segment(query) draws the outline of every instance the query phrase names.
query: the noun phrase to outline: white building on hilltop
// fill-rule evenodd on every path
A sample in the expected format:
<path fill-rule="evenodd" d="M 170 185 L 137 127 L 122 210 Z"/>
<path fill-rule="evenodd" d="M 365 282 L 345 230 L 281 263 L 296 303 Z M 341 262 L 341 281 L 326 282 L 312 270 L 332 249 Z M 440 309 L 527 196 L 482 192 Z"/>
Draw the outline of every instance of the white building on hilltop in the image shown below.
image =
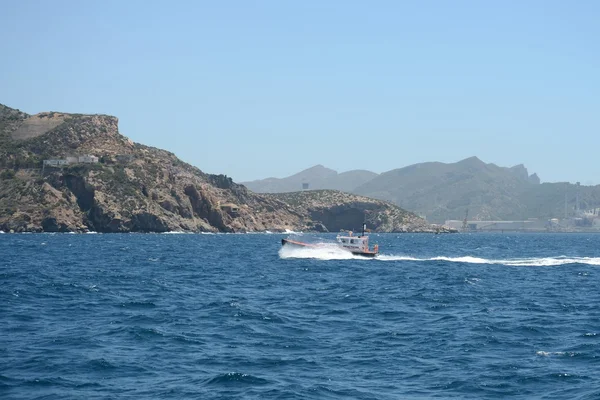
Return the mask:
<path fill-rule="evenodd" d="M 71 164 L 85 163 L 90 164 L 97 163 L 99 162 L 99 158 L 93 155 L 84 155 L 76 157 L 74 156 L 68 156 L 64 159 L 51 159 L 43 160 L 43 166 L 51 166 L 60 167 L 65 166 Z"/>
<path fill-rule="evenodd" d="M 98 163 L 99 160 L 98 157 L 91 155 L 88 154 L 88 155 L 79 156 L 78 158 L 78 162 L 83 163 Z"/>

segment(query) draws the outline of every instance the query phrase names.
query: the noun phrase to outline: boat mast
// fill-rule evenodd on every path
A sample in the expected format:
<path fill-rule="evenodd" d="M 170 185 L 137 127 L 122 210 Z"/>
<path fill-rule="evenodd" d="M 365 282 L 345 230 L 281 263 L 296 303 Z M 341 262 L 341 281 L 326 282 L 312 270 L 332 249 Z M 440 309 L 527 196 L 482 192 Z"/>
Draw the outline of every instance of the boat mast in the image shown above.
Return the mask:
<path fill-rule="evenodd" d="M 367 210 L 365 210 L 364 215 L 364 217 L 362 227 L 362 236 L 364 237 L 366 229 L 366 220 Z"/>

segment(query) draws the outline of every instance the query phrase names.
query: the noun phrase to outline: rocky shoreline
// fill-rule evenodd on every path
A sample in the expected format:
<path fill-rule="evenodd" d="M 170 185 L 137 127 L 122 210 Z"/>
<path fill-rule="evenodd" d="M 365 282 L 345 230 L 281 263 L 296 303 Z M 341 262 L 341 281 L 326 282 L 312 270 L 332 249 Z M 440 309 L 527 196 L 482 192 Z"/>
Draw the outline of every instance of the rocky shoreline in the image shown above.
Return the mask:
<path fill-rule="evenodd" d="M 360 229 L 364 219 L 373 232 L 420 232 L 439 233 L 452 232 L 448 228 L 431 225 L 422 219 L 390 203 L 336 191 L 314 191 L 280 194 L 257 194 L 234 182 L 228 176 L 207 174 L 180 160 L 172 153 L 133 142 L 118 132 L 118 119 L 112 116 L 51 113 L 31 115 L 0 105 L 0 230 L 6 232 L 88 232 L 111 233 L 138 232 L 284 232 L 288 231 L 323 232 Z"/>

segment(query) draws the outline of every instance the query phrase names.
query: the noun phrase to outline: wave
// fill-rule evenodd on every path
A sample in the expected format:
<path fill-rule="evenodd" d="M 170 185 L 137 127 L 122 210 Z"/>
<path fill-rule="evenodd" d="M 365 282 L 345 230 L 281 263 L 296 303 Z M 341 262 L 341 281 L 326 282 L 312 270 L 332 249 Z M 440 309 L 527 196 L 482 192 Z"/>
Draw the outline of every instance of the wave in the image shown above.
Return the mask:
<path fill-rule="evenodd" d="M 238 385 L 264 385 L 270 383 L 267 380 L 253 375 L 235 372 L 220 374 L 206 381 L 205 384 L 210 385 L 229 385 L 233 384 Z"/>
<path fill-rule="evenodd" d="M 304 248 L 300 247 L 282 246 L 279 251 L 279 255 L 281 259 L 294 258 L 307 258 L 325 260 L 334 260 L 361 259 L 366 259 L 366 258 L 353 255 L 352 253 L 341 248 L 335 244 L 327 243 L 318 243 L 318 247 L 308 247 Z"/>
<path fill-rule="evenodd" d="M 515 258 L 509 259 L 493 259 L 471 256 L 461 256 L 455 257 L 439 256 L 424 258 L 402 255 L 393 255 L 381 254 L 374 259 L 380 261 L 403 261 L 426 262 L 443 261 L 451 263 L 483 264 L 513 266 L 517 267 L 558 266 L 573 264 L 596 265 L 600 265 L 600 257 L 570 257 L 566 256 L 548 257 Z M 332 243 L 315 243 L 318 247 L 309 247 L 305 248 L 285 246 L 281 247 L 278 253 L 281 259 L 296 258 L 303 258 L 325 260 L 373 260 L 368 258 L 354 255 Z"/>
<path fill-rule="evenodd" d="M 380 255 L 376 260 L 385 261 L 416 261 L 420 262 L 437 261 L 443 261 L 460 263 L 479 264 L 491 264 L 511 266 L 557 266 L 573 264 L 600 265 L 600 257 L 569 257 L 565 256 L 551 257 L 503 259 L 489 259 L 470 256 L 452 257 L 440 256 L 428 258 L 420 258 L 408 256 Z"/>

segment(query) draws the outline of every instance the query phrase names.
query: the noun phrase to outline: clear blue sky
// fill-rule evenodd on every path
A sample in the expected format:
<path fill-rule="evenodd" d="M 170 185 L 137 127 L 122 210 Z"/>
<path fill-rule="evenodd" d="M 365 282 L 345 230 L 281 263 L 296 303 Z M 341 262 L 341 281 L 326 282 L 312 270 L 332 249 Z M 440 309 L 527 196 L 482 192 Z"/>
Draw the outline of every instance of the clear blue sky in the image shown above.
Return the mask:
<path fill-rule="evenodd" d="M 120 132 L 138 142 L 169 150 L 207 172 L 228 174 L 238 182 L 272 176 L 283 177 L 319 163 L 340 171 L 361 168 L 381 172 L 423 161 L 453 162 L 473 155 L 504 167 L 523 163 L 545 181 L 580 181 L 584 184 L 600 184 L 600 1 L 353 1 L 349 0 L 253 1 L 18 1 L 3 1 L 0 14 L 0 102 L 29 113 L 56 111 L 111 114 L 120 118 Z"/>

